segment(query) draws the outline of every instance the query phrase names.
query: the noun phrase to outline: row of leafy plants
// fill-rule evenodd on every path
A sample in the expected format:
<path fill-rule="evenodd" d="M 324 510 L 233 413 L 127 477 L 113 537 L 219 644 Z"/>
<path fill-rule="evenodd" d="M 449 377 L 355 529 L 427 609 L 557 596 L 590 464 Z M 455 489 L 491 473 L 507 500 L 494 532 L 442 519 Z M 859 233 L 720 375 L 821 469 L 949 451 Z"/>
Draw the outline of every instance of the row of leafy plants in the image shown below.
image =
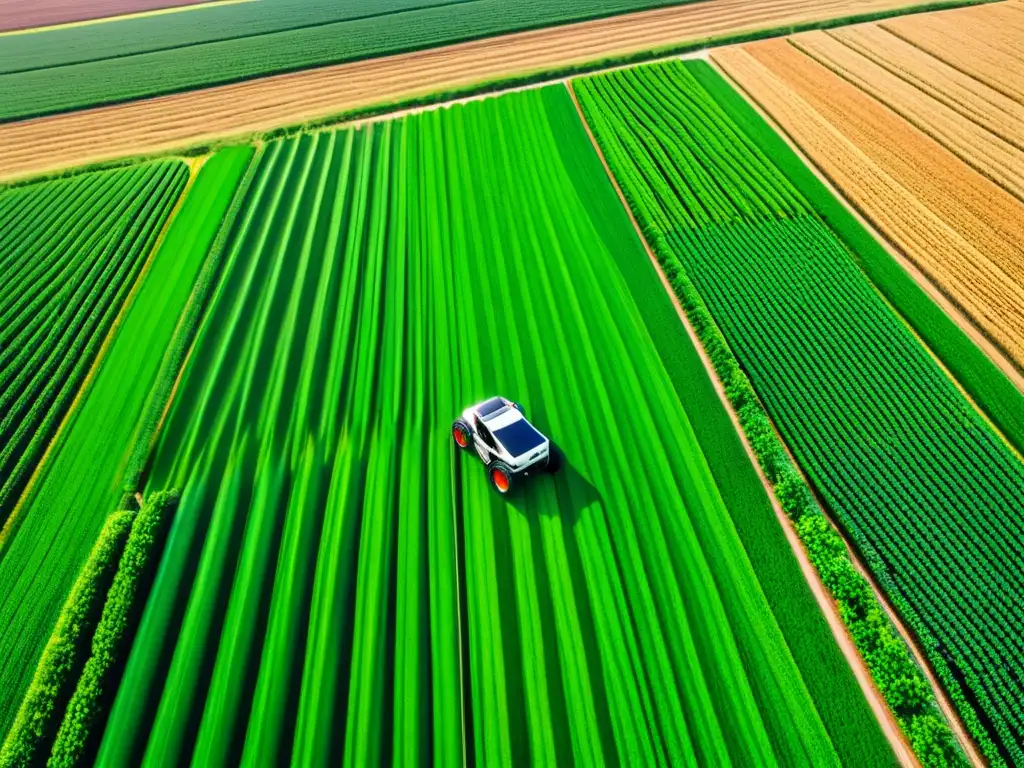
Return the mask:
<path fill-rule="evenodd" d="M 189 172 L 182 162 L 166 161 L 124 170 L 99 173 L 0 192 L 0 251 L 3 255 L 3 273 L 0 282 L 0 522 L 5 522 L 80 388 L 169 213 L 185 186 Z"/>
<path fill-rule="evenodd" d="M 154 492 L 145 500 L 140 509 L 115 511 L 108 518 L 61 611 L 58 622 L 37 665 L 33 680 L 21 703 L 14 722 L 0 747 L 0 767 L 46 764 L 51 767 L 89 764 L 103 728 L 104 714 L 118 682 L 128 646 L 161 553 L 166 534 L 179 498 L 175 492 Z"/>

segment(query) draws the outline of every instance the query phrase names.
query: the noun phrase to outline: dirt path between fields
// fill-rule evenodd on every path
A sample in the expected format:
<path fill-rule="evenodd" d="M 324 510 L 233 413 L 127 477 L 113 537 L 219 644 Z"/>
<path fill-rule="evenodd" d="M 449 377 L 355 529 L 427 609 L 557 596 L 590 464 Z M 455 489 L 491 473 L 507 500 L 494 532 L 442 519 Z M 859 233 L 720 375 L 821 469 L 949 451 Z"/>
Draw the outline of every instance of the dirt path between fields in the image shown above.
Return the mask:
<path fill-rule="evenodd" d="M 201 142 L 226 139 L 381 105 L 392 104 L 514 77 L 523 77 L 688 42 L 695 43 L 738 33 L 788 27 L 796 24 L 891 10 L 906 6 L 909 0 L 714 0 L 493 37 L 416 52 L 363 60 L 128 103 L 0 125 L 0 180 L 30 176 L 70 166 L 176 150 Z"/>
<path fill-rule="evenodd" d="M 910 747 L 895 718 L 875 684 L 846 627 L 839 617 L 837 606 L 821 581 L 794 529 L 793 525 L 777 501 L 770 482 L 764 474 L 715 369 L 650 246 L 647 242 L 583 114 L 571 84 L 567 83 L 567 87 L 592 144 L 645 250 L 703 364 L 743 446 L 763 485 L 777 518 L 796 557 L 806 580 L 840 648 L 895 754 L 900 766 L 920 768 L 920 764 Z"/>

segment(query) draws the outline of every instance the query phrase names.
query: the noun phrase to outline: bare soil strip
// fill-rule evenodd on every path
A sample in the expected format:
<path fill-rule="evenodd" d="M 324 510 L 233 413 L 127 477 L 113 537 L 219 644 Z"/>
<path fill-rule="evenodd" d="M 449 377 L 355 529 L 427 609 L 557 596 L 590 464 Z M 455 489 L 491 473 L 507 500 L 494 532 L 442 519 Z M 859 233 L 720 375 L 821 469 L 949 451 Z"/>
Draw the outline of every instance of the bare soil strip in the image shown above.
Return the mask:
<path fill-rule="evenodd" d="M 664 47 L 716 37 L 906 7 L 908 0 L 716 0 L 489 38 L 425 51 L 354 62 L 119 105 L 0 125 L 0 181 L 76 165 L 177 149 L 204 141 L 234 137 L 358 109 L 403 101 L 435 93 Z"/>
<path fill-rule="evenodd" d="M 981 175 L 883 105 L 782 40 L 719 51 L 712 58 L 755 99 L 872 223 L 925 274 L 1020 368 L 1024 365 L 1024 208 L 1020 201 Z"/>
<path fill-rule="evenodd" d="M 771 484 L 763 472 L 714 367 L 651 248 L 644 236 L 584 116 L 570 83 L 565 83 L 590 140 L 655 270 L 679 317 L 680 321 L 694 346 L 717 393 L 768 496 L 776 516 L 799 563 L 804 576 L 837 642 L 900 764 L 906 768 L 919 768 L 919 763 L 890 709 L 875 684 L 846 627 L 840 619 L 837 605 L 822 583 L 790 521 L 777 501 Z"/>
<path fill-rule="evenodd" d="M 29 0 L 0 0 L 0 31 L 20 31 L 141 13 L 157 10 L 202 4 L 207 0 Z"/>

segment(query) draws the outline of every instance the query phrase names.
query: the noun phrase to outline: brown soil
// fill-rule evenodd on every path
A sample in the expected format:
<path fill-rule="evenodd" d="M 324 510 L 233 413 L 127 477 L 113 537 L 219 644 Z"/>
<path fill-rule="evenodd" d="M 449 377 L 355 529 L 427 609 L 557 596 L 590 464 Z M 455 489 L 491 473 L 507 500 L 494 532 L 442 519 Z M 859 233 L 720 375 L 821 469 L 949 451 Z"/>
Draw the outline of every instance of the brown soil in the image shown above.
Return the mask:
<path fill-rule="evenodd" d="M 35 28 L 169 8 L 199 4 L 208 0 L 28 0 L 0 0 L 0 32 Z"/>
<path fill-rule="evenodd" d="M 425 51 L 355 62 L 120 105 L 0 125 L 0 179 L 9 179 L 91 162 L 170 150 L 207 140 L 224 138 L 467 86 L 712 37 L 906 6 L 907 0 L 716 0 L 474 41 Z"/>
<path fill-rule="evenodd" d="M 764 474 L 714 367 L 649 244 L 643 235 L 642 231 L 584 116 L 571 84 L 566 85 L 590 140 L 652 264 L 674 306 L 681 323 L 695 348 L 716 391 L 766 492 L 776 516 L 799 563 L 803 574 L 840 648 L 901 766 L 915 767 L 920 765 L 905 738 L 894 716 L 874 682 L 848 631 L 838 615 L 838 607 L 822 583 L 790 521 L 777 501 L 771 484 Z"/>
<path fill-rule="evenodd" d="M 1024 365 L 1024 208 L 1020 201 L 981 175 L 895 113 L 786 42 L 773 41 L 715 53 L 712 58 L 765 109 L 868 219 L 942 289 L 1019 367 Z"/>

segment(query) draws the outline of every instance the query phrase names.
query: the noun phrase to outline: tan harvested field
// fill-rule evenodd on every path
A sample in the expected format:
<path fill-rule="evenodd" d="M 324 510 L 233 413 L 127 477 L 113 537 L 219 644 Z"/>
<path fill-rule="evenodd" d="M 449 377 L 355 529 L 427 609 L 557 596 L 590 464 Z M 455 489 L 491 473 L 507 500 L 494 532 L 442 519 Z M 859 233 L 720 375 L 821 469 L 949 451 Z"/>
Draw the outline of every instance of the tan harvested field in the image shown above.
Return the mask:
<path fill-rule="evenodd" d="M 983 148 L 971 148 L 956 131 L 958 120 L 965 135 L 977 137 L 980 127 L 967 108 L 955 109 L 915 87 L 911 93 L 893 81 L 908 84 L 933 72 L 969 91 L 970 83 L 914 57 L 905 76 L 894 51 L 888 51 L 892 69 L 885 69 L 865 59 L 863 64 L 849 61 L 860 54 L 837 51 L 845 32 L 828 36 L 812 34 L 713 52 L 712 59 L 759 104 L 847 197 L 850 201 L 1020 368 L 1024 368 L 1024 206 L 1018 198 L 968 165 L 944 144 L 962 148 L 980 164 L 992 146 L 1001 146 L 1002 157 L 1016 157 L 1020 149 L 990 133 Z M 937 137 L 949 136 L 940 143 L 871 95 L 878 92 L 886 101 L 900 97 L 900 111 L 929 124 Z M 979 111 L 985 88 L 980 84 L 973 98 L 959 97 Z M 842 77 L 803 51 L 807 50 L 833 64 Z M 1006 111 L 1008 104 L 997 99 L 993 115 Z M 1003 125 L 1020 139 L 1021 125 Z M 1020 167 L 1005 172 L 1020 174 Z"/>
<path fill-rule="evenodd" d="M 795 47 L 869 94 L 946 147 L 974 169 L 991 179 L 1020 199 L 1024 199 L 1024 151 L 945 103 L 943 99 L 934 97 L 914 84 L 865 57 L 844 43 L 843 38 L 830 36 L 822 31 L 790 38 Z M 1004 125 L 1008 133 L 1024 139 L 1024 124 Z"/>
<path fill-rule="evenodd" d="M 959 17 L 963 10 L 921 15 L 917 17 L 891 20 L 881 24 L 882 28 L 917 46 L 928 53 L 975 78 L 1019 103 L 1024 104 L 1024 62 L 1009 55 L 1005 46 L 995 39 L 979 39 L 977 31 L 973 35 L 967 32 L 977 20 L 969 17 Z M 1015 7 L 1011 4 L 1000 4 L 983 10 L 1006 9 L 1011 18 L 1020 16 L 1019 6 Z M 1019 34 L 1014 27 L 1006 30 L 1007 34 Z"/>
<path fill-rule="evenodd" d="M 509 35 L 418 52 L 356 62 L 87 111 L 0 125 L 0 181 L 75 165 L 180 148 L 190 144 L 264 130 L 357 109 L 411 99 L 436 92 L 684 43 L 739 33 L 906 7 L 908 0 L 713 0 L 694 4 Z"/>
<path fill-rule="evenodd" d="M 831 35 L 860 54 L 902 78 L 925 93 L 968 118 L 1014 146 L 1024 149 L 1024 106 L 997 91 L 875 25 L 859 25 L 833 31 Z"/>

